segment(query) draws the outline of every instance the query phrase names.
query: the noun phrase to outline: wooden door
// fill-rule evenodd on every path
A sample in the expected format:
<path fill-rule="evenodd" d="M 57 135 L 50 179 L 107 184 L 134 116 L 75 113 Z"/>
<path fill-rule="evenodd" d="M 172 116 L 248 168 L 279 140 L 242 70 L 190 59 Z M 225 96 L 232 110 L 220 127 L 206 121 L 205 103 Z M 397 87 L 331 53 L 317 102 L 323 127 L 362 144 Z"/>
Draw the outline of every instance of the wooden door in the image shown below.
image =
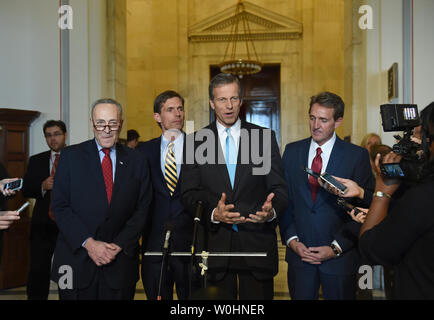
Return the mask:
<path fill-rule="evenodd" d="M 23 177 L 26 171 L 29 145 L 29 127 L 32 121 L 39 116 L 40 112 L 22 110 L 8 109 L 2 108 L 0 111 L 0 160 L 5 167 L 10 177 Z M 0 289 L 11 288 L 26 285 L 29 267 L 29 259 L 30 219 L 29 213 L 30 211 L 29 207 L 20 214 L 21 218 L 18 222 L 13 224 L 8 231 L 3 231 L 2 240 L 0 272 Z M 8 200 L 6 204 L 7 209 L 12 210 L 17 210 L 26 200 L 20 191 L 16 196 Z"/>
<path fill-rule="evenodd" d="M 240 111 L 240 118 L 252 123 L 269 128 L 275 131 L 279 146 L 281 145 L 280 122 L 280 65 L 265 65 L 259 73 L 252 75 L 243 77 L 240 81 L 244 91 L 244 97 L 243 104 Z M 218 66 L 210 66 L 210 76 L 211 78 L 221 72 Z M 214 112 L 210 107 L 210 122 L 215 120 Z"/>

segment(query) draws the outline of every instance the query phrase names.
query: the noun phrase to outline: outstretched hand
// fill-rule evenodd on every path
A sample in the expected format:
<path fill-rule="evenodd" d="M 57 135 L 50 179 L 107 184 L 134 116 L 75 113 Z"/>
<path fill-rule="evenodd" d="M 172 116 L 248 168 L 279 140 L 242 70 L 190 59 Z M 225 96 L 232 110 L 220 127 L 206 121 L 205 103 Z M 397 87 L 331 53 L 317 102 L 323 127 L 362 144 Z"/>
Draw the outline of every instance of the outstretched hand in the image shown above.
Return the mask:
<path fill-rule="evenodd" d="M 213 220 L 218 221 L 230 224 L 234 224 L 245 223 L 247 219 L 243 216 L 241 216 L 239 212 L 233 212 L 229 211 L 234 208 L 234 204 L 226 204 L 226 194 L 222 193 L 221 199 L 219 200 L 216 208 L 214 211 Z"/>
<path fill-rule="evenodd" d="M 274 212 L 272 203 L 272 199 L 273 199 L 275 195 L 274 193 L 270 193 L 267 197 L 262 207 L 262 211 L 255 212 L 257 213 L 255 214 L 249 214 L 249 218 L 246 219 L 247 222 L 258 223 L 263 223 L 273 218 L 274 216 Z"/>

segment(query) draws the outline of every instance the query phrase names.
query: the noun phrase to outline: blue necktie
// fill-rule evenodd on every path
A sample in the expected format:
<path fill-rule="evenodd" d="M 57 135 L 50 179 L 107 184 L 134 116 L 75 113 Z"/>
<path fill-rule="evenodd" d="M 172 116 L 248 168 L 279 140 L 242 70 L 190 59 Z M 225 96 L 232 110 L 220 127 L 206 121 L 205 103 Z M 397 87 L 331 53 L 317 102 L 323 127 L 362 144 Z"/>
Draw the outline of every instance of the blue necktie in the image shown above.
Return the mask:
<path fill-rule="evenodd" d="M 226 162 L 227 168 L 231 183 L 232 188 L 234 188 L 234 182 L 236 169 L 237 157 L 237 151 L 236 149 L 234 140 L 230 132 L 230 128 L 226 128 L 225 130 L 227 134 L 226 141 Z M 237 225 L 233 224 L 232 229 L 238 233 L 238 229 Z"/>

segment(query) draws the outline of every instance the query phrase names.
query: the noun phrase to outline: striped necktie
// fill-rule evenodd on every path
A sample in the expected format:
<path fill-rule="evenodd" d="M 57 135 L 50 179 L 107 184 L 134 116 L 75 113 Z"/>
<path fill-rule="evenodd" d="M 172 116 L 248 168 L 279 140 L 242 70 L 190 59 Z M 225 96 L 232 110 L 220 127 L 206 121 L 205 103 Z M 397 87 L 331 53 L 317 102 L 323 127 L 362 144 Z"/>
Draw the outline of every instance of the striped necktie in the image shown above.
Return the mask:
<path fill-rule="evenodd" d="M 165 180 L 171 196 L 172 196 L 176 188 L 176 187 L 178 180 L 177 175 L 177 171 L 175 155 L 173 151 L 174 143 L 170 142 L 168 146 L 168 151 L 165 160 Z"/>

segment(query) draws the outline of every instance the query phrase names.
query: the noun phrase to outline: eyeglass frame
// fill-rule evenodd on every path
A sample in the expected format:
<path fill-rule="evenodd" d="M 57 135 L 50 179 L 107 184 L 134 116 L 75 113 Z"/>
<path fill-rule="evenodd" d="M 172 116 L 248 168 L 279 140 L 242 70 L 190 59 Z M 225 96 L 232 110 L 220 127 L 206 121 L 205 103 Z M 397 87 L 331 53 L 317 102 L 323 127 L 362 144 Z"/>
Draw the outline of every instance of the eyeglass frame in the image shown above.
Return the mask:
<path fill-rule="evenodd" d="M 101 132 L 105 131 L 106 127 L 110 128 L 109 129 L 109 132 L 114 131 L 119 131 L 121 126 L 121 123 L 112 124 L 98 125 L 92 120 L 92 122 L 93 126 L 96 131 Z M 109 126 L 117 126 L 116 129 L 113 129 Z M 98 129 L 97 126 L 102 127 L 103 127 L 102 129 Z"/>

